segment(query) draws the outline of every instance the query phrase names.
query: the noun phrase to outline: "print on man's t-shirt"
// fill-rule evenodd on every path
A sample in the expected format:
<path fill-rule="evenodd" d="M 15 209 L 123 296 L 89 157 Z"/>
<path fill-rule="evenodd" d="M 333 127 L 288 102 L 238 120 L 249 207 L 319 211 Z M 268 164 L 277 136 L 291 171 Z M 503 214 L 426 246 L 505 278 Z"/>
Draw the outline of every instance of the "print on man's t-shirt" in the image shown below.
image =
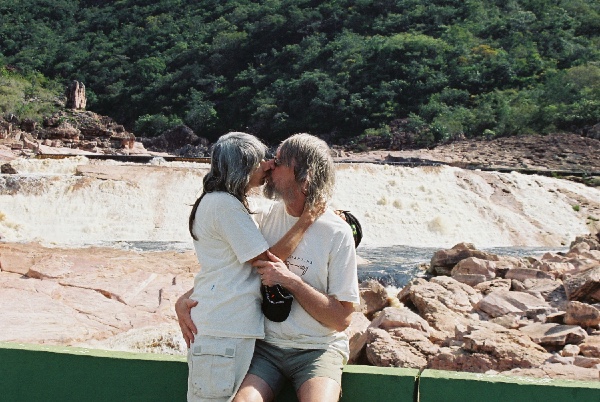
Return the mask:
<path fill-rule="evenodd" d="M 285 262 L 289 269 L 293 272 L 301 276 L 305 275 L 309 268 L 312 264 L 312 261 L 298 256 L 292 255 Z"/>

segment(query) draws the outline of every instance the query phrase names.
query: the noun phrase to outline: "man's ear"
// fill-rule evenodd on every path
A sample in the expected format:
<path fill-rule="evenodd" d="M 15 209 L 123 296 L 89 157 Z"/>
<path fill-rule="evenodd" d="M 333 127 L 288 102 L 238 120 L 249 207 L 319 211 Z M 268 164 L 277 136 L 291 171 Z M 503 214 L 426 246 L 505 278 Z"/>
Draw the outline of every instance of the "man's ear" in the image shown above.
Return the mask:
<path fill-rule="evenodd" d="M 310 173 L 308 173 L 306 178 L 302 184 L 301 186 L 301 190 L 302 194 L 306 196 L 308 193 L 308 189 L 311 177 L 310 178 Z"/>

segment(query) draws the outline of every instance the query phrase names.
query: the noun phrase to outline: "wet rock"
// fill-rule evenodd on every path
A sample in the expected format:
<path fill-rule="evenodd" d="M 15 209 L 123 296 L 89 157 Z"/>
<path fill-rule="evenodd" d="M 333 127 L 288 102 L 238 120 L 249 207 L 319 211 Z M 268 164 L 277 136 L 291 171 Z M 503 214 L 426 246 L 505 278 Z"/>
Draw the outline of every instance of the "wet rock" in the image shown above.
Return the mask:
<path fill-rule="evenodd" d="M 460 261 L 470 257 L 474 257 L 485 260 L 496 261 L 500 260 L 497 255 L 477 250 L 473 244 L 467 243 L 459 243 L 450 249 L 444 250 L 439 250 L 433 254 L 428 272 L 438 275 L 450 275 L 452 270 Z"/>
<path fill-rule="evenodd" d="M 0 166 L 0 173 L 5 174 L 17 174 L 17 172 L 15 168 L 9 163 L 5 163 Z"/>

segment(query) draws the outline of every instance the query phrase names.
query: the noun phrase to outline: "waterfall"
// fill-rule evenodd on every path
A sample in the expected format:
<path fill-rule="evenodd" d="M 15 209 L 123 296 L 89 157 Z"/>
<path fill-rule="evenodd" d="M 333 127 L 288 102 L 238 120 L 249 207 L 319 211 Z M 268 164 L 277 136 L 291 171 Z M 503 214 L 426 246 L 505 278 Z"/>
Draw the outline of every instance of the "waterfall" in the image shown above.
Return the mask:
<path fill-rule="evenodd" d="M 450 247 L 459 242 L 471 242 L 478 248 L 493 247 L 526 246 L 530 247 L 567 245 L 575 236 L 589 232 L 588 206 L 599 207 L 600 190 L 569 181 L 540 176 L 464 170 L 448 166 L 426 167 L 404 167 L 389 165 L 343 163 L 337 165 L 336 189 L 331 207 L 351 210 L 362 223 L 364 235 L 361 247 L 379 247 L 397 245 L 420 247 Z M 188 215 L 202 184 L 202 178 L 208 170 L 208 164 L 181 162 L 166 162 L 159 159 L 147 164 L 88 160 L 85 156 L 58 160 L 23 159 L 10 162 L 19 174 L 0 175 L 0 240 L 14 242 L 40 242 L 47 245 L 74 246 L 111 242 L 132 241 L 190 242 L 187 226 Z"/>

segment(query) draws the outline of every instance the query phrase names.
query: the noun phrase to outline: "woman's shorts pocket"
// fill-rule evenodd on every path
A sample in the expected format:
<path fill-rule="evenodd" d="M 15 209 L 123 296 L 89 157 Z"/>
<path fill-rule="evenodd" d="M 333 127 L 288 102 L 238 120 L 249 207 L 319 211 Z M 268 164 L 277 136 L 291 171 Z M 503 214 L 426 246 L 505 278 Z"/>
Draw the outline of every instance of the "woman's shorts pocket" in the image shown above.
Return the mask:
<path fill-rule="evenodd" d="M 217 398 L 228 397 L 232 395 L 234 391 L 236 365 L 235 363 L 236 345 L 233 341 L 222 340 L 202 339 L 192 346 L 190 369 L 190 386 L 192 387 L 193 393 L 202 398 Z"/>

